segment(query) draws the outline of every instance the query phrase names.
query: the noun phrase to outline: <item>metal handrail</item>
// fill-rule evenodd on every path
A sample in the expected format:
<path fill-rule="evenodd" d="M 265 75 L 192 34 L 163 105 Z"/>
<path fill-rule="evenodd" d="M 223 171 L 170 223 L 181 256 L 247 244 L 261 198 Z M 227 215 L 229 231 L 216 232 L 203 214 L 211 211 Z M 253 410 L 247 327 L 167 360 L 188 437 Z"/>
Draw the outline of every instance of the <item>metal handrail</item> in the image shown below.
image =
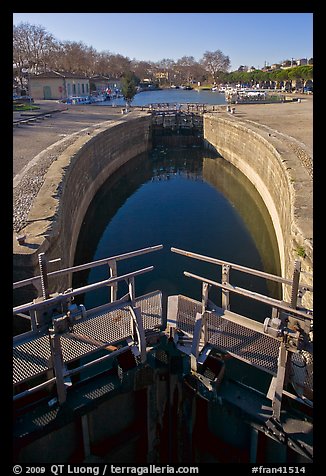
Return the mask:
<path fill-rule="evenodd" d="M 142 362 L 146 360 L 146 340 L 141 318 L 139 311 L 136 307 L 135 296 L 135 277 L 153 270 L 155 266 L 151 266 L 118 276 L 117 275 L 117 261 L 129 258 L 162 249 L 164 245 L 159 245 L 150 247 L 99 260 L 94 262 L 68 268 L 50 273 L 47 273 L 47 264 L 52 261 L 46 261 L 43 254 L 39 255 L 39 259 L 41 276 L 28 279 L 20 282 L 14 283 L 14 288 L 21 287 L 39 280 L 41 281 L 43 293 L 43 299 L 23 304 L 13 308 L 13 315 L 21 314 L 28 311 L 34 313 L 45 308 L 54 307 L 62 302 L 71 300 L 74 296 L 105 287 L 111 287 L 111 300 L 115 303 L 121 303 L 121 299 L 117 301 L 115 296 L 118 283 L 124 280 L 128 285 L 128 290 L 129 304 L 133 325 L 132 325 L 134 337 L 133 346 L 139 353 L 140 358 Z M 98 363 L 114 357 L 125 351 L 129 348 L 129 344 L 124 347 L 71 370 L 66 370 L 62 358 L 62 354 L 60 329 L 54 325 L 50 332 L 50 345 L 55 377 L 32 388 L 22 392 L 14 396 L 14 400 L 16 400 L 46 387 L 52 383 L 56 384 L 58 400 L 61 405 L 66 399 L 66 390 L 65 378 L 82 371 Z M 74 289 L 70 289 L 64 292 L 51 296 L 48 290 L 48 275 L 60 275 L 96 267 L 102 265 L 108 265 L 110 272 L 110 277 L 102 281 L 90 284 Z"/>
<path fill-rule="evenodd" d="M 44 307 L 45 304 L 49 305 L 58 303 L 62 301 L 66 301 L 71 297 L 106 286 L 111 286 L 120 281 L 131 279 L 137 276 L 148 272 L 153 270 L 155 266 L 151 266 L 123 275 L 107 279 L 106 280 L 91 284 L 66 292 L 40 302 L 34 303 L 32 302 L 17 306 L 13 308 L 13 314 L 15 314 L 26 311 L 36 310 Z"/>
<path fill-rule="evenodd" d="M 228 284 L 222 284 L 204 277 L 196 275 L 192 273 L 184 271 L 184 275 L 187 277 L 190 277 L 211 285 L 215 286 L 234 293 L 262 302 L 271 306 L 277 308 L 284 310 L 292 314 L 298 315 L 308 319 L 312 319 L 313 317 L 305 312 L 298 309 L 292 308 L 281 301 L 277 300 L 261 294 L 247 290 L 246 289 Z"/>
<path fill-rule="evenodd" d="M 47 274 L 48 277 L 53 277 L 84 270 L 104 265 L 107 265 L 111 262 L 123 260 L 144 254 L 159 250 L 163 248 L 162 244 L 150 247 L 149 247 L 118 255 L 79 265 L 54 271 Z M 15 289 L 31 284 L 41 281 L 42 277 L 39 275 L 29 278 L 13 283 L 13 289 Z M 51 262 L 58 261 L 56 260 L 52 260 Z"/>
<path fill-rule="evenodd" d="M 233 269 L 250 274 L 267 279 L 278 282 L 284 284 L 292 286 L 293 282 L 292 280 L 275 275 L 233 263 L 210 257 L 172 247 L 171 246 L 171 251 L 182 255 L 203 261 L 223 266 L 229 266 Z M 313 292 L 313 287 L 308 285 L 300 285 L 300 287 L 304 287 L 308 291 Z"/>

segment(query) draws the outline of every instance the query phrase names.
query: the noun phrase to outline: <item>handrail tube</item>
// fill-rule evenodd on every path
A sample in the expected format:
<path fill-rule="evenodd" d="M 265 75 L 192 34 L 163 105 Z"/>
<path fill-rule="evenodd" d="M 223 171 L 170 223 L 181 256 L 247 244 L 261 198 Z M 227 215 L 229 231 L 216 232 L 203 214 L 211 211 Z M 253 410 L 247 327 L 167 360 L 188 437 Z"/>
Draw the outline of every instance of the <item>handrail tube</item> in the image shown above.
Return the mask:
<path fill-rule="evenodd" d="M 107 355 L 101 357 L 93 361 L 84 364 L 78 367 L 64 372 L 64 376 L 67 377 L 73 375 L 82 371 L 92 366 L 93 365 L 108 359 L 109 358 L 115 357 L 120 354 L 129 350 L 130 348 L 129 346 L 125 346 Z M 54 377 L 42 383 L 13 396 L 13 401 L 17 400 L 24 397 L 36 392 L 37 391 L 42 389 L 53 383 L 56 383 L 56 377 Z"/>
<path fill-rule="evenodd" d="M 223 289 L 233 292 L 269 305 L 277 308 L 282 309 L 292 314 L 296 314 L 308 319 L 313 319 L 311 315 L 297 309 L 292 308 L 275 299 L 241 288 L 242 287 L 233 286 L 229 284 L 225 285 L 211 280 L 207 278 L 196 275 L 185 271 L 184 274 L 186 277 L 190 277 Z"/>
<path fill-rule="evenodd" d="M 58 303 L 65 300 L 68 298 L 94 290 L 105 286 L 109 286 L 117 282 L 146 273 L 153 270 L 154 266 L 149 267 L 145 268 L 127 274 L 112 278 L 99 282 L 87 285 L 65 293 L 66 294 L 60 294 L 52 298 L 47 299 L 40 302 L 34 303 L 29 303 L 18 306 L 12 309 L 14 314 L 26 311 L 35 310 L 44 307 L 45 303 L 47 305 Z"/>
<path fill-rule="evenodd" d="M 65 377 L 73 375 L 82 371 L 94 365 L 95 364 L 102 362 L 110 358 L 112 358 L 128 350 L 130 350 L 130 346 L 128 345 L 127 345 L 111 352 L 110 354 L 102 356 L 94 360 L 93 360 L 73 369 L 65 371 L 64 374 Z"/>
<path fill-rule="evenodd" d="M 13 396 L 13 401 L 36 392 L 37 391 L 42 389 L 46 387 L 52 383 L 56 383 L 56 377 L 54 377 L 42 383 Z"/>
<path fill-rule="evenodd" d="M 162 249 L 163 245 L 161 244 L 126 253 L 106 258 L 101 259 L 96 261 L 74 266 L 72 267 L 54 271 L 47 274 L 48 278 L 50 276 L 54 277 L 72 272 L 83 271 L 81 270 L 89 269 L 107 264 L 111 261 L 118 261 L 130 258 Z M 32 284 L 40 280 L 42 276 L 33 276 L 35 277 L 28 278 L 24 280 L 13 283 L 13 290 L 27 285 Z"/>
<path fill-rule="evenodd" d="M 285 284 L 291 285 L 293 284 L 292 280 L 261 271 L 250 268 L 240 265 L 225 261 L 215 258 L 209 257 L 195 253 L 171 247 L 171 251 L 185 256 L 204 261 L 214 264 L 223 265 L 228 265 L 232 268 L 236 270 L 251 274 L 264 278 L 279 282 Z M 306 285 L 300 285 L 300 287 L 305 287 L 308 291 L 313 291 L 313 287 Z"/>

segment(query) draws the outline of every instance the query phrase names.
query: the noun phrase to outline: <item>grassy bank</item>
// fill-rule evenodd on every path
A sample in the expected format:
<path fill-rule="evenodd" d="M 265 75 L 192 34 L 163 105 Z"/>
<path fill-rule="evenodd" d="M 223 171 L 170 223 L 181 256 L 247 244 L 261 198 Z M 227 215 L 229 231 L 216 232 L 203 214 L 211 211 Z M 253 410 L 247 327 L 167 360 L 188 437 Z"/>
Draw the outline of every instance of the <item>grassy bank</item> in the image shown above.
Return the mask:
<path fill-rule="evenodd" d="M 20 103 L 14 103 L 13 106 L 13 111 L 24 111 L 37 110 L 41 108 L 32 104 Z"/>

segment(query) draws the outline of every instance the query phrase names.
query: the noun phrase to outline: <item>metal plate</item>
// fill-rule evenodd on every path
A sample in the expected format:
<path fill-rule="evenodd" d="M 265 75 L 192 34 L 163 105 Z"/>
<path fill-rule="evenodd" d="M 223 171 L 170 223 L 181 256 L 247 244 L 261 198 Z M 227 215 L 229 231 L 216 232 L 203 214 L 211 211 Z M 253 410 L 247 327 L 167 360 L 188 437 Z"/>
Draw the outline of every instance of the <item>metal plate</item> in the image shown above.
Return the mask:
<path fill-rule="evenodd" d="M 291 359 L 291 380 L 294 387 L 299 396 L 304 396 L 310 400 L 313 400 L 313 354 L 306 351 L 302 351 L 297 353 L 293 353 Z"/>

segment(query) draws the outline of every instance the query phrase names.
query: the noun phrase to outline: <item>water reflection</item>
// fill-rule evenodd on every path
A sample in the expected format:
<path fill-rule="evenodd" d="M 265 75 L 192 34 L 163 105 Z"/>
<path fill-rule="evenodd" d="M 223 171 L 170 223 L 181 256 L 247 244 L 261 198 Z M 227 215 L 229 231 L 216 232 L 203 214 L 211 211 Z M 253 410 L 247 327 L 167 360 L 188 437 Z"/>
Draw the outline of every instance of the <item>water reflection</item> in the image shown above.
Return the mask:
<path fill-rule="evenodd" d="M 258 194 L 250 183 L 242 174 L 212 151 L 200 148 L 170 149 L 160 147 L 138 156 L 109 178 L 95 197 L 85 217 L 78 241 L 75 264 L 81 263 L 161 243 L 165 246 L 162 251 L 119 263 L 119 274 L 154 264 L 155 270 L 151 273 L 140 277 L 136 281 L 138 295 L 160 288 L 165 295 L 180 293 L 200 300 L 201 287 L 199 283 L 183 276 L 185 270 L 216 280 L 220 280 L 220 268 L 212 265 L 170 253 L 172 246 L 274 273 L 279 271 L 279 262 L 275 234 L 268 214 Z M 279 292 L 277 287 L 267 287 L 265 281 L 257 277 L 232 272 L 231 283 L 278 298 Z M 269 313 L 269 309 L 264 305 L 236 296 L 231 296 L 231 309 L 262 321 Z M 107 278 L 107 268 L 77 274 L 73 286 Z M 100 290 L 85 297 L 86 308 L 107 301 L 108 290 Z M 216 303 L 220 304 L 220 290 L 214 290 L 210 296 Z"/>
<path fill-rule="evenodd" d="M 203 176 L 206 181 L 211 184 L 223 193 L 230 203 L 239 213 L 255 243 L 262 260 L 264 271 L 272 274 L 281 275 L 280 260 L 276 237 L 271 219 L 267 209 L 261 197 L 256 189 L 251 183 L 248 178 L 229 162 L 220 157 L 220 158 L 213 160 L 204 157 L 203 164 Z M 268 287 L 271 295 L 276 298 L 281 299 L 281 285 L 272 281 L 268 281 Z"/>

